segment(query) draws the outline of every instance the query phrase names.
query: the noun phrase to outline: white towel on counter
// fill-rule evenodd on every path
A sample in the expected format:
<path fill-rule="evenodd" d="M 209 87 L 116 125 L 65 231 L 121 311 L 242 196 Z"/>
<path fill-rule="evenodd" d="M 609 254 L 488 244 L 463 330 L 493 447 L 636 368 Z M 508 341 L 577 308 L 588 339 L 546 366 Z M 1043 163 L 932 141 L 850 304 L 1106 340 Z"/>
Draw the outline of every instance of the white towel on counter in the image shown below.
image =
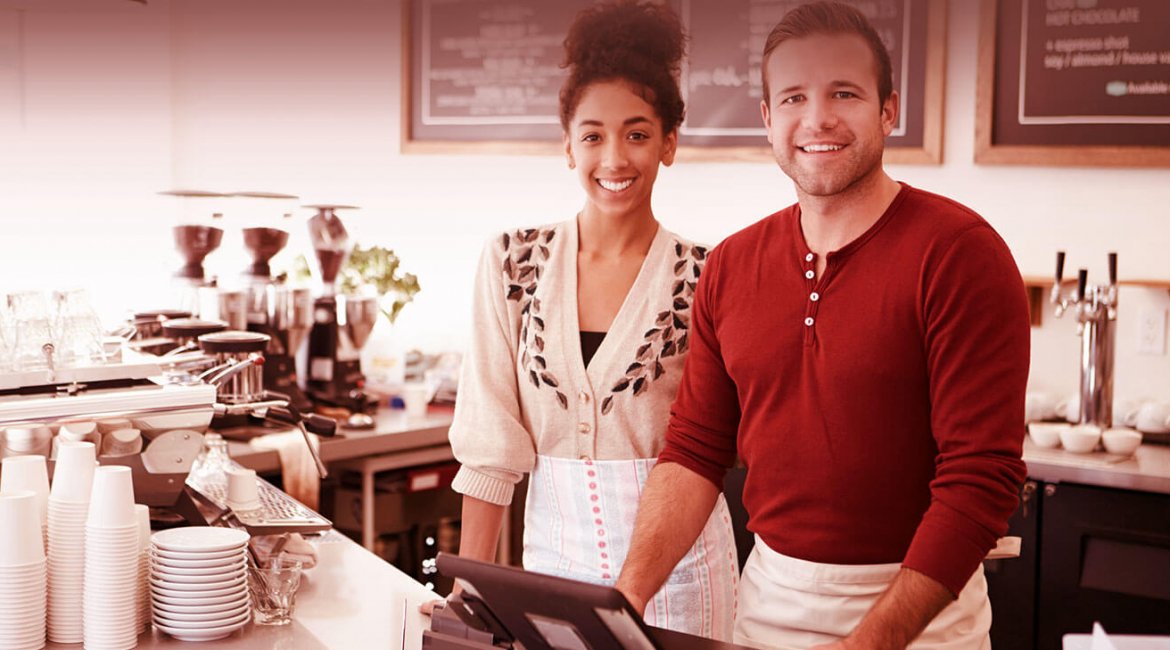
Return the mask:
<path fill-rule="evenodd" d="M 289 495 L 314 511 L 319 510 L 320 481 L 315 463 L 311 454 L 305 443 L 305 437 L 299 429 L 293 429 L 285 432 L 270 434 L 251 439 L 250 444 L 253 448 L 277 451 L 280 459 L 283 489 Z M 308 434 L 308 438 L 313 446 L 313 451 L 319 453 L 320 445 L 318 437 L 314 434 Z"/>

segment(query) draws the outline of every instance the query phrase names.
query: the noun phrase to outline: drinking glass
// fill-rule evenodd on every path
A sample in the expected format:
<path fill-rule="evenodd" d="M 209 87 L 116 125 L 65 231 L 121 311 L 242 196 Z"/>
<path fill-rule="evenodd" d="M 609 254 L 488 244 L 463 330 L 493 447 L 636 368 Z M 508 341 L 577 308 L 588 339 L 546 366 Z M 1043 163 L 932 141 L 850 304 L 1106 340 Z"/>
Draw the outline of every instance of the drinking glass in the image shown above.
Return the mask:
<path fill-rule="evenodd" d="M 255 624 L 268 625 L 285 625 L 290 623 L 295 604 L 295 596 L 300 584 L 302 569 L 302 562 L 281 557 L 272 558 L 263 566 L 248 566 L 248 579 L 254 613 L 253 620 Z"/>

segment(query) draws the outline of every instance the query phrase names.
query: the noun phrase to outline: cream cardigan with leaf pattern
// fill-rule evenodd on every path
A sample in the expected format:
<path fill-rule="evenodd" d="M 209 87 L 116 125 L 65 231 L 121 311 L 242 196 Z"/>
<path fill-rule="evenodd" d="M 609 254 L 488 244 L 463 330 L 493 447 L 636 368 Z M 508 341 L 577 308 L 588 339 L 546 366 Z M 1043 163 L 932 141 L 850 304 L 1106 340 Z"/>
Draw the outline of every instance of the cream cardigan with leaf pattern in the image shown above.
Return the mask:
<path fill-rule="evenodd" d="M 511 231 L 492 238 L 483 248 L 476 279 L 473 311 L 474 333 L 464 362 L 450 440 L 455 457 L 462 465 L 452 487 L 458 492 L 501 505 L 510 504 L 516 482 L 533 469 L 537 454 L 565 458 L 612 460 L 656 457 L 662 448 L 669 414 L 681 377 L 688 340 L 691 300 L 708 251 L 659 227 L 640 270 L 604 340 L 586 369 L 581 356 L 577 308 L 577 224 L 576 219 L 544 227 Z"/>

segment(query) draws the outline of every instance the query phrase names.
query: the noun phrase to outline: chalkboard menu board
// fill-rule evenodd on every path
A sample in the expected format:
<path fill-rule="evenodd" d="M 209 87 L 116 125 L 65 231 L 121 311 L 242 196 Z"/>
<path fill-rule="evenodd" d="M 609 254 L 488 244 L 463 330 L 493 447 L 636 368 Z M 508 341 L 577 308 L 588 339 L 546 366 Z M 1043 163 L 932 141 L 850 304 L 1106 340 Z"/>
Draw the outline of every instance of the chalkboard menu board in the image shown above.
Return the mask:
<path fill-rule="evenodd" d="M 569 23 L 591 0 L 407 0 L 406 91 L 404 150 L 464 151 L 477 149 L 555 151 L 559 146 L 558 93 L 564 78 L 562 43 Z M 695 157 L 770 158 L 758 105 L 762 96 L 760 70 L 764 40 L 774 25 L 803 0 L 668 0 L 684 22 L 691 42 L 680 80 L 688 113 L 679 133 L 683 152 L 703 152 Z M 871 19 L 892 54 L 895 87 L 903 100 L 900 120 L 887 142 L 888 162 L 940 163 L 945 0 L 857 0 L 852 2 Z"/>
<path fill-rule="evenodd" d="M 977 162 L 1138 166 L 1170 166 L 1170 0 L 985 0 L 981 40 Z"/>

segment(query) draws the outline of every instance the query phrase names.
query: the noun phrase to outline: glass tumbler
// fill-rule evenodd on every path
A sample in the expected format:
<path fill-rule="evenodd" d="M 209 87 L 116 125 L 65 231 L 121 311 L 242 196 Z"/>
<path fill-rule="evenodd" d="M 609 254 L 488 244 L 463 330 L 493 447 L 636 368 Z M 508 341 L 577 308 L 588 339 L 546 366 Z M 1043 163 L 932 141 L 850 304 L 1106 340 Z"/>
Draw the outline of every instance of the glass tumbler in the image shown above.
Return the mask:
<path fill-rule="evenodd" d="M 295 596 L 300 585 L 302 566 L 300 561 L 280 557 L 271 559 L 263 566 L 248 566 L 248 579 L 254 614 L 253 618 L 254 624 L 269 625 L 285 625 L 290 623 L 295 604 Z"/>

